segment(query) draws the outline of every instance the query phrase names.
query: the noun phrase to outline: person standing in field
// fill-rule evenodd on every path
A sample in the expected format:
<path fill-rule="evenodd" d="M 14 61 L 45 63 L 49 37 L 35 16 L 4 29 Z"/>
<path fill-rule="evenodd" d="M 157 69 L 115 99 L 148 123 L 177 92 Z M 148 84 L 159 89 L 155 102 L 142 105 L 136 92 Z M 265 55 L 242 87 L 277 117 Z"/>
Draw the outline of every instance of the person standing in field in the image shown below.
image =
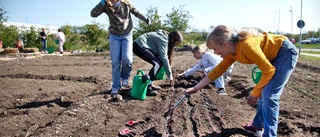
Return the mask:
<path fill-rule="evenodd" d="M 110 44 L 110 55 L 112 62 L 112 84 L 111 97 L 117 99 L 119 97 L 118 93 L 122 86 L 126 87 L 129 85 L 128 80 L 130 76 L 130 73 L 132 69 L 133 53 L 133 49 L 132 45 L 133 41 L 132 30 L 133 26 L 131 14 L 144 21 L 149 24 L 149 19 L 142 14 L 127 0 L 101 0 L 91 11 L 91 17 L 97 17 L 104 13 L 109 17 L 109 27 L 108 29 L 110 34 L 109 38 Z"/>
<path fill-rule="evenodd" d="M 42 47 L 41 53 L 48 53 L 47 50 L 47 38 L 46 29 L 44 28 L 42 28 L 42 32 L 41 30 L 40 35 Z"/>
<path fill-rule="evenodd" d="M 60 54 L 63 54 L 63 46 L 65 42 L 65 36 L 62 30 L 63 29 L 58 29 L 58 33 L 57 33 L 56 37 L 59 41 L 59 50 Z"/>
<path fill-rule="evenodd" d="M 223 25 L 219 25 L 210 33 L 207 39 L 207 46 L 211 49 L 213 49 L 216 54 L 221 55 L 223 59 L 220 64 L 195 86 L 186 90 L 186 93 L 195 93 L 213 80 L 220 76 L 236 61 L 247 64 L 256 64 L 262 72 L 260 80 L 256 85 L 247 99 L 247 104 L 252 106 L 257 104 L 257 110 L 252 122 L 242 125 L 246 131 L 256 136 L 273 137 L 277 136 L 279 109 L 280 98 L 285 86 L 289 79 L 298 61 L 298 52 L 296 48 L 288 39 L 288 38 L 282 35 L 269 34 L 265 32 L 261 33 L 252 29 L 244 29 L 237 33 L 236 33 L 230 28 Z"/>

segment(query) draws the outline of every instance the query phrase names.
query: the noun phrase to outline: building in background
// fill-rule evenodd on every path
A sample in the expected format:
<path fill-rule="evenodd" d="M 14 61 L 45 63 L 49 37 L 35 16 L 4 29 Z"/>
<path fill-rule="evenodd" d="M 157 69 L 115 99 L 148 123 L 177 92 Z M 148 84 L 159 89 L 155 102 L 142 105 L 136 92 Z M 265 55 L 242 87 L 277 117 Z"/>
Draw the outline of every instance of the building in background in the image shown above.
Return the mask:
<path fill-rule="evenodd" d="M 11 26 L 13 26 L 17 27 L 17 28 L 20 34 L 21 33 L 30 31 L 30 30 L 32 26 L 35 30 L 40 32 L 42 28 L 46 28 L 47 33 L 49 34 L 53 33 L 51 34 L 56 34 L 58 31 L 59 27 L 57 26 L 44 25 L 38 24 L 23 23 L 15 22 L 3 22 L 4 25 L 8 27 Z"/>

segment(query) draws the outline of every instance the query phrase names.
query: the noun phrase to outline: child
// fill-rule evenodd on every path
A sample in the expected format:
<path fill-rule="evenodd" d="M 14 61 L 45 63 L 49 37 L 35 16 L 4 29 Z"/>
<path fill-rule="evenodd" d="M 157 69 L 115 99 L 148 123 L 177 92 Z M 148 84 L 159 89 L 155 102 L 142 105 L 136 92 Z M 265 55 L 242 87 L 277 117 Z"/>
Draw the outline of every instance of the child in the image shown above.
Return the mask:
<path fill-rule="evenodd" d="M 132 67 L 133 56 L 132 49 L 133 37 L 132 33 L 133 25 L 132 14 L 141 20 L 149 24 L 149 19 L 142 14 L 127 0 L 101 0 L 91 11 L 91 17 L 97 17 L 104 13 L 108 16 L 109 26 L 108 30 L 110 34 L 109 38 L 110 44 L 110 55 L 112 62 L 112 84 L 111 97 L 117 99 L 118 95 L 117 96 L 118 92 L 122 86 L 126 87 L 129 85 L 128 81 Z"/>
<path fill-rule="evenodd" d="M 199 60 L 197 64 L 182 73 L 177 75 L 179 77 L 192 75 L 195 72 L 199 70 L 205 71 L 204 72 L 206 76 L 210 71 L 211 71 L 221 62 L 222 58 L 216 54 L 213 53 L 213 51 L 209 50 L 204 46 L 206 45 L 201 45 L 194 47 L 192 50 L 193 56 L 198 60 Z M 227 95 L 225 88 L 224 83 L 224 78 L 226 78 L 225 80 L 230 81 L 231 77 L 226 76 L 231 73 L 233 66 L 234 65 L 232 65 L 225 74 L 227 74 L 223 76 L 220 76 L 220 77 L 214 80 L 215 84 L 215 87 L 219 89 L 216 92 L 220 95 Z"/>
<path fill-rule="evenodd" d="M 295 46 L 285 36 L 281 35 L 268 34 L 264 32 L 260 33 L 255 30 L 245 29 L 236 34 L 232 29 L 223 25 L 219 25 L 209 35 L 207 39 L 207 46 L 215 51 L 216 54 L 221 55 L 223 59 L 220 64 L 195 86 L 186 90 L 187 93 L 195 93 L 213 80 L 222 75 L 224 71 L 236 61 L 247 64 L 256 64 L 262 72 L 261 80 L 256 85 L 247 99 L 247 104 L 254 105 L 258 103 L 257 107 L 257 111 L 252 123 L 244 124 L 243 128 L 247 131 L 254 134 L 256 136 L 261 136 L 263 128 L 264 129 L 263 136 L 277 136 L 279 106 L 280 98 L 284 88 L 296 65 L 298 58 L 298 52 Z"/>
<path fill-rule="evenodd" d="M 172 73 L 171 66 L 173 58 L 173 52 L 174 48 L 178 46 L 183 40 L 183 38 L 182 34 L 178 31 L 172 31 L 168 35 L 166 31 L 160 29 L 155 32 L 151 32 L 145 33 L 141 35 L 136 39 L 134 41 L 133 46 L 133 50 L 134 54 L 149 63 L 152 64 L 153 67 L 150 69 L 149 74 L 151 81 L 157 80 L 156 79 L 156 77 L 161 67 L 163 66 L 165 70 L 166 74 L 170 80 L 170 84 L 173 85 L 174 81 Z M 160 89 L 161 87 L 156 86 L 151 83 L 153 82 L 150 82 L 148 87 L 147 94 L 149 96 L 155 96 L 158 94 L 155 90 L 154 92 L 153 89 Z"/>

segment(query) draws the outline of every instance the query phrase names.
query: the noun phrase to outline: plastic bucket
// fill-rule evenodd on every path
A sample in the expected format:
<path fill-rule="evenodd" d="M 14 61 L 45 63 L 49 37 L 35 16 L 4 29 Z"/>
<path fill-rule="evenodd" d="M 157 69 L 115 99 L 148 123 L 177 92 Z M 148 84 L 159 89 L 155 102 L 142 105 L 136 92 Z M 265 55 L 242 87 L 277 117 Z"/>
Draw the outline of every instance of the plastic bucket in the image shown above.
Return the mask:
<path fill-rule="evenodd" d="M 146 98 L 147 87 L 150 80 L 146 80 L 145 83 L 142 81 L 142 77 L 145 75 L 143 71 L 139 69 L 134 77 L 133 82 L 131 93 L 131 97 L 133 97 L 135 99 L 141 100 L 145 100 Z"/>
<path fill-rule="evenodd" d="M 48 53 L 50 54 L 54 52 L 55 50 L 55 48 L 54 47 L 51 47 L 47 48 Z"/>
<path fill-rule="evenodd" d="M 156 74 L 156 79 L 159 80 L 164 80 L 166 75 L 164 67 L 162 66 L 159 71 L 157 75 Z"/>
<path fill-rule="evenodd" d="M 55 41 L 55 44 L 59 44 L 59 40 L 57 38 Z"/>
<path fill-rule="evenodd" d="M 257 66 L 253 68 L 252 71 L 252 79 L 256 85 L 260 80 L 261 75 L 262 77 L 262 72 Z"/>

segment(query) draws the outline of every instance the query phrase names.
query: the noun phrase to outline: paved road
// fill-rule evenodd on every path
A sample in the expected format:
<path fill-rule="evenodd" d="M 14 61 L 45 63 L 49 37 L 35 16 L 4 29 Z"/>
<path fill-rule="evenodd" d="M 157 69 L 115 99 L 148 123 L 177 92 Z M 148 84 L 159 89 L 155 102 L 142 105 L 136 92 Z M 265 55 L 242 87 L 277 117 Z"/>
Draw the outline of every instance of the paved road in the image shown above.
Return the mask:
<path fill-rule="evenodd" d="M 304 55 L 316 57 L 320 57 L 320 54 L 313 54 L 307 53 L 303 53 L 303 51 L 309 51 L 320 52 L 320 49 L 301 49 L 301 53 L 299 54 Z"/>
<path fill-rule="evenodd" d="M 320 49 L 308 49 L 302 48 L 301 51 L 311 51 L 320 52 Z"/>
<path fill-rule="evenodd" d="M 304 55 L 316 57 L 319 57 L 320 59 L 320 54 L 312 54 L 300 52 L 302 53 L 299 54 Z"/>

